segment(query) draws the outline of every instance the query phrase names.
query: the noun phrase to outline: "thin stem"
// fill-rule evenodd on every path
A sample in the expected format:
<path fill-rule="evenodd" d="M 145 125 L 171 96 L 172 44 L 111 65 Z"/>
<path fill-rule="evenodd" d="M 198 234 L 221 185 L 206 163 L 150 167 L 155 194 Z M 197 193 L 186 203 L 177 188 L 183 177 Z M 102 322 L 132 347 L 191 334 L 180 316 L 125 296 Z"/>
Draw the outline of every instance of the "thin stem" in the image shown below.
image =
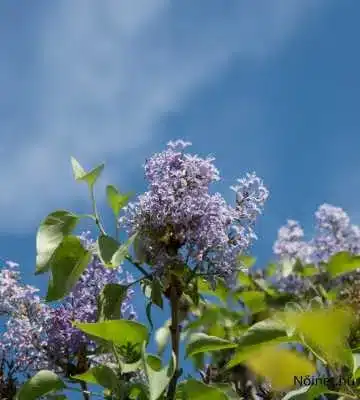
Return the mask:
<path fill-rule="evenodd" d="M 144 280 L 145 279 L 147 279 L 147 277 L 142 277 L 132 282 L 128 285 L 127 286 L 128 289 L 132 286 Z"/>
<path fill-rule="evenodd" d="M 95 219 L 95 222 L 99 229 L 101 233 L 101 234 L 106 235 L 106 233 L 101 223 L 99 215 L 97 210 L 95 198 L 94 188 L 92 187 L 91 186 L 90 191 L 91 199 L 93 211 Z"/>
<path fill-rule="evenodd" d="M 103 398 L 103 394 L 99 393 L 91 392 L 86 389 L 86 390 L 79 389 L 74 387 L 68 387 L 65 389 L 71 391 L 81 393 L 84 395 L 84 391 L 86 395 L 90 396 L 90 395 Z M 87 398 L 90 399 L 90 397 Z M 85 385 L 86 387 L 86 382 Z"/>
<path fill-rule="evenodd" d="M 307 345 L 303 339 L 301 344 L 305 347 L 312 353 L 314 354 L 317 359 L 319 359 L 319 361 L 323 363 L 326 368 L 328 365 L 327 361 L 323 358 L 311 347 L 308 344 Z"/>
<path fill-rule="evenodd" d="M 151 280 L 152 280 L 152 275 L 147 272 L 140 264 L 134 261 L 130 255 L 125 256 L 126 260 L 130 262 L 134 266 L 147 278 Z"/>
<path fill-rule="evenodd" d="M 115 237 L 117 241 L 119 238 L 119 223 L 116 217 L 115 220 Z"/>
<path fill-rule="evenodd" d="M 86 400 L 90 400 L 90 393 L 88 391 L 86 382 L 81 381 L 80 383 L 81 391 L 82 389 L 83 399 Z"/>
<path fill-rule="evenodd" d="M 179 378 L 181 373 L 179 370 L 179 353 L 180 335 L 179 312 L 179 304 L 180 296 L 177 289 L 177 280 L 173 277 L 170 292 L 171 321 L 170 331 L 171 333 L 172 350 L 176 358 L 175 363 L 175 371 L 173 376 L 170 382 L 168 390 L 166 400 L 174 400 L 175 397 L 178 378 Z"/>

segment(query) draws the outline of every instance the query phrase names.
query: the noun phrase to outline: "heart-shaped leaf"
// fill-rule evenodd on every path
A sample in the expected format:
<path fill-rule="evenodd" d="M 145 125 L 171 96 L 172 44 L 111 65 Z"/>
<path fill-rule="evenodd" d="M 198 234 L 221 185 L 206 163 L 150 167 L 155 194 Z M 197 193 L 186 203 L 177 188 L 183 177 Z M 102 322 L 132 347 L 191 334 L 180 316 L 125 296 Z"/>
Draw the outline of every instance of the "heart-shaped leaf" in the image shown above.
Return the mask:
<path fill-rule="evenodd" d="M 38 399 L 43 396 L 66 388 L 66 385 L 62 381 L 56 374 L 51 371 L 47 370 L 41 370 L 24 384 L 19 390 L 16 396 L 16 400 L 33 400 Z"/>
<path fill-rule="evenodd" d="M 36 242 L 37 253 L 36 260 L 36 275 L 43 273 L 49 270 L 52 257 L 55 251 L 66 236 L 71 234 L 75 228 L 79 220 L 79 217 L 72 213 L 64 210 L 58 210 L 48 215 L 41 223 L 37 233 Z"/>
<path fill-rule="evenodd" d="M 80 277 L 91 260 L 91 253 L 83 247 L 80 239 L 75 236 L 66 236 L 54 253 L 51 262 L 51 278 L 49 283 L 46 301 L 55 301 L 61 299 L 69 293 Z"/>

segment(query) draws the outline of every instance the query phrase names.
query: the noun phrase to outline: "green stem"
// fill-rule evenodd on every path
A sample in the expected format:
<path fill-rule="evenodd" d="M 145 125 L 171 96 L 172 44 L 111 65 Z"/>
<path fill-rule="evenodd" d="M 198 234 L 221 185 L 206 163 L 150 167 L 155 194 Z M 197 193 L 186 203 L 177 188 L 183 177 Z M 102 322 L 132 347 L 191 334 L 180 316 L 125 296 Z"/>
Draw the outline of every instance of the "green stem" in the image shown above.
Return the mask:
<path fill-rule="evenodd" d="M 87 384 L 81 380 L 80 385 L 82 392 L 84 400 L 90 400 L 90 393 L 87 388 Z"/>
<path fill-rule="evenodd" d="M 87 396 L 95 396 L 98 397 L 103 398 L 103 394 L 99 393 L 89 392 L 91 391 L 79 389 L 72 387 L 67 387 L 66 390 L 73 391 L 73 392 L 82 393 L 84 396 L 84 391 Z M 87 397 L 89 398 L 91 397 Z"/>
<path fill-rule="evenodd" d="M 175 371 L 169 385 L 166 400 L 174 400 L 175 398 L 177 383 L 179 376 L 180 378 L 181 373 L 179 370 L 179 355 L 180 335 L 179 312 L 180 296 L 177 289 L 177 282 L 175 278 L 173 278 L 170 293 L 171 320 L 171 324 L 170 329 L 171 334 L 172 350 L 176 358 L 175 363 Z"/>
<path fill-rule="evenodd" d="M 119 238 L 119 224 L 117 219 L 115 217 L 115 237 L 117 241 Z"/>
<path fill-rule="evenodd" d="M 320 360 L 325 366 L 329 366 L 328 365 L 327 361 L 323 358 L 317 353 L 315 352 L 313 348 L 306 344 L 304 340 L 303 339 L 301 344 L 305 347 L 312 353 L 314 354 L 316 358 Z"/>
<path fill-rule="evenodd" d="M 95 222 L 99 229 L 101 233 L 101 234 L 106 235 L 106 233 L 101 223 L 99 215 L 97 210 L 95 198 L 94 188 L 92 187 L 91 186 L 90 191 L 91 199 L 93 211 L 95 219 Z"/>
<path fill-rule="evenodd" d="M 151 280 L 152 280 L 152 275 L 147 272 L 140 264 L 134 261 L 130 255 L 128 255 L 125 257 L 127 261 L 128 261 L 134 266 L 147 278 Z"/>
<path fill-rule="evenodd" d="M 128 289 L 132 286 L 144 280 L 144 279 L 148 279 L 147 277 L 143 277 L 141 278 L 140 278 L 132 282 L 128 285 L 127 286 Z"/>

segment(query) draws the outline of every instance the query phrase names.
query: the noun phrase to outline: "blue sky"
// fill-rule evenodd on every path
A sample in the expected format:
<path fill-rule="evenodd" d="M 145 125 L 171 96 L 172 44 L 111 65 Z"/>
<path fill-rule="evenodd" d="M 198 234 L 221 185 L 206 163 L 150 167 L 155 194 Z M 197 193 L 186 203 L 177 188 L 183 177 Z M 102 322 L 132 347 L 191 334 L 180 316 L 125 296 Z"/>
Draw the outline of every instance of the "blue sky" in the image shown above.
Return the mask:
<path fill-rule="evenodd" d="M 360 3 L 352 0 L 226 0 L 173 1 L 149 0 L 86 0 L 40 1 L 34 2 L 3 0 L 0 4 L 0 171 L 0 252 L 1 258 L 20 262 L 25 280 L 44 288 L 44 279 L 33 277 L 35 254 L 35 232 L 40 220 L 54 209 L 64 208 L 84 212 L 88 206 L 85 187 L 73 183 L 69 160 L 72 154 L 87 168 L 106 161 L 106 171 L 98 190 L 100 205 L 105 203 L 101 193 L 106 184 L 112 183 L 125 190 L 144 191 L 145 185 L 141 164 L 155 151 L 160 151 L 169 139 L 182 138 L 193 141 L 193 151 L 202 155 L 213 154 L 224 181 L 216 188 L 232 201 L 230 187 L 237 177 L 254 170 L 262 177 L 270 190 L 270 198 L 258 225 L 259 239 L 254 251 L 261 261 L 268 260 L 278 227 L 289 218 L 298 219 L 310 231 L 315 209 L 325 201 L 345 208 L 356 222 L 360 222 L 360 208 L 357 200 L 360 193 L 360 111 L 360 55 L 358 50 Z"/>

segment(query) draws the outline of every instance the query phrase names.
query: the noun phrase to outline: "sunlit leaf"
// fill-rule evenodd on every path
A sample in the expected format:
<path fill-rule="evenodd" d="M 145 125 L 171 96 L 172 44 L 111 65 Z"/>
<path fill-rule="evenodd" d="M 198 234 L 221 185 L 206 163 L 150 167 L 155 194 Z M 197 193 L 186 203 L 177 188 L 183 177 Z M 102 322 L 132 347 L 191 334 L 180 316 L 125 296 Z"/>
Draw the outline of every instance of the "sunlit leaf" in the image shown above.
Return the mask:
<path fill-rule="evenodd" d="M 85 372 L 85 373 L 73 376 L 72 378 L 78 380 L 93 384 L 97 384 L 103 387 L 111 390 L 116 391 L 118 387 L 118 381 L 116 373 L 109 367 L 105 365 L 99 365 L 101 366 L 96 366 L 92 368 Z"/>
<path fill-rule="evenodd" d="M 33 400 L 38 399 L 43 396 L 52 392 L 61 390 L 66 388 L 65 384 L 62 381 L 56 374 L 51 371 L 45 370 L 41 370 L 24 384 L 25 385 L 21 386 L 16 396 L 16 400 Z"/>
<path fill-rule="evenodd" d="M 250 276 L 246 273 L 242 271 L 239 271 L 237 275 L 237 283 L 242 287 L 253 287 L 253 282 Z"/>
<path fill-rule="evenodd" d="M 221 338 L 207 335 L 203 333 L 195 333 L 189 336 L 189 340 L 186 347 L 186 356 L 192 356 L 199 353 L 209 352 L 221 350 L 225 349 L 236 348 L 238 344 L 235 344 Z"/>
<path fill-rule="evenodd" d="M 230 400 L 227 396 L 224 391 L 214 386 L 207 385 L 199 381 L 193 379 L 189 379 L 189 380 L 182 382 L 178 385 L 176 396 L 176 400 Z"/>
<path fill-rule="evenodd" d="M 106 191 L 107 201 L 109 206 L 112 210 L 114 214 L 115 217 L 118 217 L 120 210 L 127 205 L 132 194 L 131 193 L 123 194 L 120 193 L 115 186 L 111 185 L 106 186 Z"/>
<path fill-rule="evenodd" d="M 49 282 L 48 290 L 46 300 L 50 302 L 61 299 L 69 293 L 80 277 L 91 260 L 91 253 L 83 247 L 80 239 L 75 236 L 66 236 L 54 253 L 51 262 L 51 278 Z"/>
<path fill-rule="evenodd" d="M 342 274 L 351 272 L 355 270 L 360 267 L 360 256 L 355 256 L 348 252 L 339 252 L 331 257 L 327 264 L 323 264 L 329 273 L 333 278 Z"/>
<path fill-rule="evenodd" d="M 79 217 L 72 213 L 64 210 L 58 210 L 48 215 L 41 223 L 37 233 L 36 242 L 37 253 L 36 260 L 36 270 L 35 275 L 40 274 L 49 270 L 52 256 L 66 235 L 70 235 L 75 228 L 79 220 Z"/>
<path fill-rule="evenodd" d="M 145 352 L 143 354 L 144 369 L 148 381 L 149 395 L 149 400 L 155 400 L 159 399 L 162 394 L 168 386 L 170 381 L 172 377 L 175 372 L 176 358 L 173 352 L 169 365 L 164 367 L 160 369 L 158 364 L 154 364 L 154 358 L 149 359 Z"/>
<path fill-rule="evenodd" d="M 243 334 L 238 341 L 241 346 L 249 346 L 261 344 L 272 341 L 277 340 L 281 342 L 291 341 L 292 339 L 287 335 L 286 326 L 280 321 L 273 319 L 267 319 L 257 323 L 253 325 L 246 331 Z"/>
<path fill-rule="evenodd" d="M 247 268 L 251 268 L 256 262 L 256 258 L 248 255 L 241 255 L 237 257 L 237 262 L 242 266 Z"/>
<path fill-rule="evenodd" d="M 117 267 L 121 265 L 124 261 L 126 257 L 129 253 L 129 249 L 130 247 L 133 243 L 137 235 L 138 234 L 134 234 L 123 244 L 119 247 L 113 255 L 113 256 L 111 260 L 111 264 L 115 267 Z"/>
<path fill-rule="evenodd" d="M 266 345 L 268 346 L 263 346 L 247 360 L 246 364 L 256 373 L 270 380 L 273 388 L 276 390 L 285 390 L 293 386 L 294 386 L 294 377 L 300 376 L 313 375 L 316 371 L 316 367 L 304 356 L 299 353 L 273 345 Z"/>
<path fill-rule="evenodd" d="M 90 188 L 93 187 L 96 181 L 100 175 L 104 168 L 104 164 L 102 164 L 96 167 L 89 172 L 86 172 L 77 160 L 73 157 L 71 157 L 71 162 L 74 175 L 76 181 L 82 181 L 86 182 L 89 186 Z"/>
<path fill-rule="evenodd" d="M 360 378 L 360 353 L 352 353 L 353 359 L 353 378 L 356 379 Z"/>
<path fill-rule="evenodd" d="M 140 357 L 139 360 L 135 362 L 131 363 L 126 363 L 121 360 L 118 361 L 120 361 L 120 365 L 121 371 L 123 374 L 134 372 L 141 368 L 143 363 L 142 359 Z"/>
<path fill-rule="evenodd" d="M 148 340 L 148 330 L 146 326 L 134 321 L 122 319 L 120 320 L 116 320 L 93 323 L 84 323 L 74 322 L 74 326 L 84 332 L 90 335 L 110 342 L 119 346 L 125 345 L 128 343 L 139 344 L 141 345 Z"/>
<path fill-rule="evenodd" d="M 318 399 L 320 395 L 325 394 L 329 392 L 329 389 L 325 386 L 321 384 L 316 384 L 318 385 L 312 385 L 300 387 L 299 389 L 293 390 L 286 394 L 282 399 L 283 400 L 313 400 Z"/>
<path fill-rule="evenodd" d="M 171 321 L 167 321 L 165 325 L 157 330 L 155 333 L 155 340 L 157 344 L 157 349 L 159 354 L 162 354 L 165 349 L 167 344 L 168 344 L 170 337 L 170 330 L 169 328 Z"/>
<path fill-rule="evenodd" d="M 216 282 L 216 287 L 213 291 L 209 283 L 209 282 L 204 279 L 200 278 L 198 281 L 198 289 L 200 293 L 215 296 L 221 300 L 222 302 L 226 304 L 229 296 L 229 290 L 226 286 L 222 279 L 217 279 Z"/>
<path fill-rule="evenodd" d="M 265 293 L 257 291 L 248 291 L 246 292 L 242 292 L 238 297 L 246 306 L 250 311 L 254 314 L 267 309 L 266 297 Z"/>
<path fill-rule="evenodd" d="M 287 324 L 295 329 L 297 333 L 303 337 L 306 343 L 320 352 L 328 362 L 349 365 L 349 349 L 347 344 L 347 340 L 354 317 L 350 310 L 335 308 L 331 309 L 320 309 L 310 310 L 303 312 L 286 312 L 284 320 Z"/>

